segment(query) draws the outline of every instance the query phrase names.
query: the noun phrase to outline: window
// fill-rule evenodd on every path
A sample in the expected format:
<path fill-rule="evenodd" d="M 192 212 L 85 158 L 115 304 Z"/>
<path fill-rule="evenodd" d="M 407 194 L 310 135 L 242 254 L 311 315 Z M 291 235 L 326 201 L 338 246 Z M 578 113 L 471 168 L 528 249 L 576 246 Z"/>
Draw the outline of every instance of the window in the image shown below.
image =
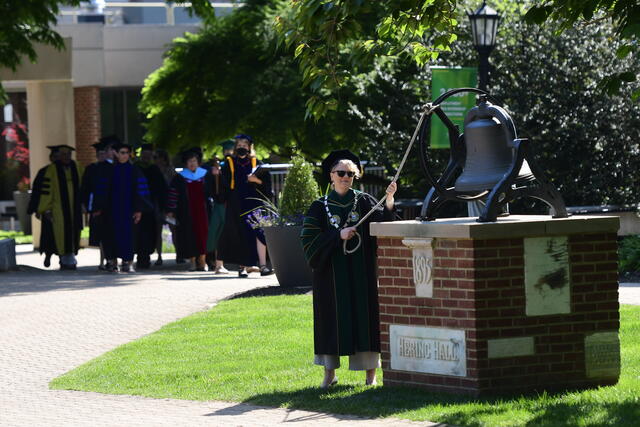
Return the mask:
<path fill-rule="evenodd" d="M 116 135 L 123 141 L 136 146 L 142 143 L 145 130 L 143 126 L 145 119 L 143 115 L 138 111 L 138 104 L 141 98 L 141 88 L 109 88 L 101 90 L 101 132 L 103 136 L 112 135 Z"/>

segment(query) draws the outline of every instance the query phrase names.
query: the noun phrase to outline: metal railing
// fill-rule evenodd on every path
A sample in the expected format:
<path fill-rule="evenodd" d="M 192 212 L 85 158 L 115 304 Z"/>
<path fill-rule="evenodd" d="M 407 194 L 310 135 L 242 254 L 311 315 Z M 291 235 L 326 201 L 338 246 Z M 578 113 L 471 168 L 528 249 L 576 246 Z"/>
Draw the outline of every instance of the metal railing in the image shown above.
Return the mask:
<path fill-rule="evenodd" d="M 285 178 L 292 164 L 265 164 L 261 167 L 268 169 L 270 171 L 272 191 L 274 195 L 274 201 L 278 204 L 284 185 Z M 372 195 L 377 197 L 383 189 L 382 186 L 375 184 L 366 184 L 359 183 L 359 189 Z M 375 175 L 383 178 L 385 175 L 384 167 L 380 166 L 364 166 L 364 172 L 368 175 Z"/>
<path fill-rule="evenodd" d="M 95 16 L 104 15 L 104 24 L 126 24 L 123 19 L 122 8 L 135 9 L 153 9 L 164 8 L 165 12 L 166 20 L 164 24 L 173 26 L 176 25 L 175 13 L 176 9 L 183 9 L 191 6 L 190 2 L 177 3 L 155 2 L 136 3 L 124 2 L 107 2 L 104 6 L 104 10 L 100 12 L 92 10 L 88 8 L 81 8 L 70 10 L 64 10 L 60 11 L 59 16 L 64 17 L 71 17 L 71 24 L 79 24 L 78 16 Z M 244 6 L 244 3 L 234 2 L 211 2 L 212 7 L 217 8 L 228 9 L 236 8 Z"/>

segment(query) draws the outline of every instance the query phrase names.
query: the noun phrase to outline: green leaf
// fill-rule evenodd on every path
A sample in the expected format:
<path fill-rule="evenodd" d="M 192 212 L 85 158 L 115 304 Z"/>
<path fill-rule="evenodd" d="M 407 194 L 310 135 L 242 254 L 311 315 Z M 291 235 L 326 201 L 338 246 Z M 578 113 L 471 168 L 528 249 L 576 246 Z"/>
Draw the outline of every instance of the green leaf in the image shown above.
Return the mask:
<path fill-rule="evenodd" d="M 632 82 L 636 80 L 637 78 L 636 74 L 632 72 L 623 72 L 625 73 L 621 73 L 618 75 L 619 79 L 625 82 Z"/>
<path fill-rule="evenodd" d="M 391 25 L 389 24 L 382 24 L 378 29 L 378 33 L 379 37 L 384 38 L 388 36 L 391 30 Z"/>
<path fill-rule="evenodd" d="M 587 20 L 591 20 L 593 17 L 595 11 L 598 7 L 599 6 L 600 0 L 589 0 L 591 1 L 587 1 L 583 4 L 582 13 L 583 17 Z"/>
<path fill-rule="evenodd" d="M 618 48 L 616 52 L 616 56 L 620 59 L 623 59 L 627 57 L 634 49 L 635 48 L 631 45 L 623 45 Z"/>
<path fill-rule="evenodd" d="M 294 58 L 297 58 L 303 51 L 306 46 L 303 42 L 296 47 L 294 55 Z"/>
<path fill-rule="evenodd" d="M 629 24 L 622 29 L 621 33 L 621 37 L 623 38 L 627 38 L 627 39 L 635 37 L 640 37 L 640 23 L 636 22 L 634 23 Z"/>
<path fill-rule="evenodd" d="M 544 6 L 540 5 L 536 5 L 531 8 L 525 15 L 524 17 L 527 22 L 538 24 L 543 24 L 547 19 L 551 11 Z"/>

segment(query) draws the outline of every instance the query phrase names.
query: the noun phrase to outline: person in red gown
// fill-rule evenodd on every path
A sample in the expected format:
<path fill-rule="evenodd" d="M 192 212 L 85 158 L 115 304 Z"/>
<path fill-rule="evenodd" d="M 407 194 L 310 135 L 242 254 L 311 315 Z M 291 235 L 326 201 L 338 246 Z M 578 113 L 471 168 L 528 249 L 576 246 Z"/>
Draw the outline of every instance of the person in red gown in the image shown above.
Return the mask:
<path fill-rule="evenodd" d="M 166 209 L 168 217 L 175 220 L 176 232 L 176 258 L 191 259 L 192 270 L 199 271 L 205 271 L 206 267 L 205 259 L 207 251 L 208 226 L 210 213 L 210 200 L 212 196 L 212 175 L 205 169 L 200 167 L 200 156 L 196 151 L 190 150 L 183 154 L 182 159 L 184 163 L 184 169 L 173 177 L 170 185 Z"/>

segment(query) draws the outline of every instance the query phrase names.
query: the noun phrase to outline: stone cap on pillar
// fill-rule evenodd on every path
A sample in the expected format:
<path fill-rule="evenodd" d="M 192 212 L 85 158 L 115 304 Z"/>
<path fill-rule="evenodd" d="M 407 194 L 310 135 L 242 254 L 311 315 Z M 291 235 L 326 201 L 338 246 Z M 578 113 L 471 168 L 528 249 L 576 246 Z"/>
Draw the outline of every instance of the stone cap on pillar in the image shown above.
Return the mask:
<path fill-rule="evenodd" d="M 448 218 L 422 222 L 413 220 L 375 223 L 371 223 L 371 235 L 376 236 L 399 237 L 419 237 L 489 239 L 493 239 L 528 236 L 561 235 L 583 233 L 617 232 L 620 226 L 619 216 L 600 216 L 578 215 L 565 218 L 552 219 L 548 216 L 528 215 L 512 215 L 499 218 L 496 222 L 486 223 L 478 223 L 475 218 Z"/>

